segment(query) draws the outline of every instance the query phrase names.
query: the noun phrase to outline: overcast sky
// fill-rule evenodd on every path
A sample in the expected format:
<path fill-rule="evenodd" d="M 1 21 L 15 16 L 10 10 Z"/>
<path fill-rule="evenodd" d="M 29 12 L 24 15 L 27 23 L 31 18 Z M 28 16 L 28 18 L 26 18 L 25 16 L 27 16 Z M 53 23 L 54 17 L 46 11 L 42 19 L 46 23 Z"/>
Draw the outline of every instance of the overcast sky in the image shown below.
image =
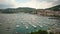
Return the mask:
<path fill-rule="evenodd" d="M 0 0 L 0 9 L 5 8 L 11 8 L 24 7 L 29 7 L 33 8 L 42 9 L 48 8 L 56 5 L 60 5 L 60 0 Z"/>

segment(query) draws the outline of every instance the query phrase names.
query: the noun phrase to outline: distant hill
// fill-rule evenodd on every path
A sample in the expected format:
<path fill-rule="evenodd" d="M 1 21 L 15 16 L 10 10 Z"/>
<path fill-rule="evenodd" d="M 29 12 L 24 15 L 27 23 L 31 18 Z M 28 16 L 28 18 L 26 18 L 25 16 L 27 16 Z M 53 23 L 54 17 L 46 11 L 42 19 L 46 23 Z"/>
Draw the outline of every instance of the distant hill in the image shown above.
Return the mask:
<path fill-rule="evenodd" d="M 0 13 L 18 13 L 22 12 L 27 13 L 32 13 L 37 14 L 38 11 L 43 10 L 51 10 L 56 11 L 60 11 L 60 5 L 55 6 L 50 8 L 44 9 L 37 9 L 33 8 L 25 7 L 13 8 L 1 9 L 0 8 Z"/>
<path fill-rule="evenodd" d="M 34 8 L 24 7 L 20 7 L 18 8 L 10 8 L 4 9 L 0 9 L 0 13 L 17 13 L 21 12 L 30 13 L 34 11 L 36 11 L 36 9 Z"/>
<path fill-rule="evenodd" d="M 60 5 L 55 6 L 50 8 L 46 8 L 49 10 L 58 11 L 60 11 Z"/>

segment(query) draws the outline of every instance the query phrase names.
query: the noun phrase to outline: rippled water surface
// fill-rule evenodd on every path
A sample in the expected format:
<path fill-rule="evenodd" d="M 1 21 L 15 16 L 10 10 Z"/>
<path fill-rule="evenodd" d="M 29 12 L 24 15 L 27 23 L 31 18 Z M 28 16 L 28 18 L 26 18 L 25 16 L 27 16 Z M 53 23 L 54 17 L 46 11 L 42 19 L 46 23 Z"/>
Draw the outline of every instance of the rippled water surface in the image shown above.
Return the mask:
<path fill-rule="evenodd" d="M 43 30 L 47 30 L 50 26 L 51 25 L 58 22 L 58 20 L 54 19 L 47 19 L 51 17 L 47 17 L 39 16 L 30 14 L 26 13 L 28 14 L 22 13 L 19 14 L 0 14 L 0 34 L 13 34 L 18 33 L 18 34 L 22 33 L 23 34 L 27 34 L 31 32 L 38 31 L 39 29 Z"/>

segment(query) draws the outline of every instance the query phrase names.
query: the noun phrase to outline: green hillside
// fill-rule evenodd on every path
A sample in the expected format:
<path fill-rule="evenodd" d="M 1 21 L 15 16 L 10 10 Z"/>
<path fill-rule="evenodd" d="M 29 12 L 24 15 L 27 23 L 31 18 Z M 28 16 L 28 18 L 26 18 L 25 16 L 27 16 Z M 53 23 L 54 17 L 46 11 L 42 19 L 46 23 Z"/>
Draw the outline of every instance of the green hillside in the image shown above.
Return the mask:
<path fill-rule="evenodd" d="M 37 10 L 34 8 L 22 7 L 18 7 L 20 8 L 10 8 L 4 9 L 0 9 L 0 13 L 19 13 L 20 12 L 31 13 Z"/>
<path fill-rule="evenodd" d="M 46 8 L 49 10 L 58 11 L 60 11 L 60 5 L 55 6 L 50 8 Z"/>

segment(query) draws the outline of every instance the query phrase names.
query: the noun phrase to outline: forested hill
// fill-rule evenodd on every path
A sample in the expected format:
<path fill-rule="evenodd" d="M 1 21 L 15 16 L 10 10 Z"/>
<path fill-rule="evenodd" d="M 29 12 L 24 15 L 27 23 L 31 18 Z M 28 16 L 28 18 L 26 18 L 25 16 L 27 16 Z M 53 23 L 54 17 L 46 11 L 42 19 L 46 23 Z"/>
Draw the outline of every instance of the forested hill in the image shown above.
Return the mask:
<path fill-rule="evenodd" d="M 46 8 L 49 10 L 58 11 L 60 11 L 60 5 L 56 5 L 56 6 L 50 8 Z"/>
<path fill-rule="evenodd" d="M 23 12 L 27 13 L 28 12 L 30 13 L 37 10 L 34 8 L 22 7 L 18 7 L 20 8 L 10 8 L 4 9 L 0 9 L 0 13 L 16 13 Z"/>
<path fill-rule="evenodd" d="M 41 9 L 38 10 L 38 9 L 26 7 L 21 7 L 17 8 L 10 8 L 4 9 L 0 9 L 0 13 L 18 13 L 22 12 L 27 13 L 35 13 L 42 10 L 46 10 L 46 9 Z M 60 11 L 60 5 L 59 5 L 49 8 L 48 7 L 47 10 Z"/>

